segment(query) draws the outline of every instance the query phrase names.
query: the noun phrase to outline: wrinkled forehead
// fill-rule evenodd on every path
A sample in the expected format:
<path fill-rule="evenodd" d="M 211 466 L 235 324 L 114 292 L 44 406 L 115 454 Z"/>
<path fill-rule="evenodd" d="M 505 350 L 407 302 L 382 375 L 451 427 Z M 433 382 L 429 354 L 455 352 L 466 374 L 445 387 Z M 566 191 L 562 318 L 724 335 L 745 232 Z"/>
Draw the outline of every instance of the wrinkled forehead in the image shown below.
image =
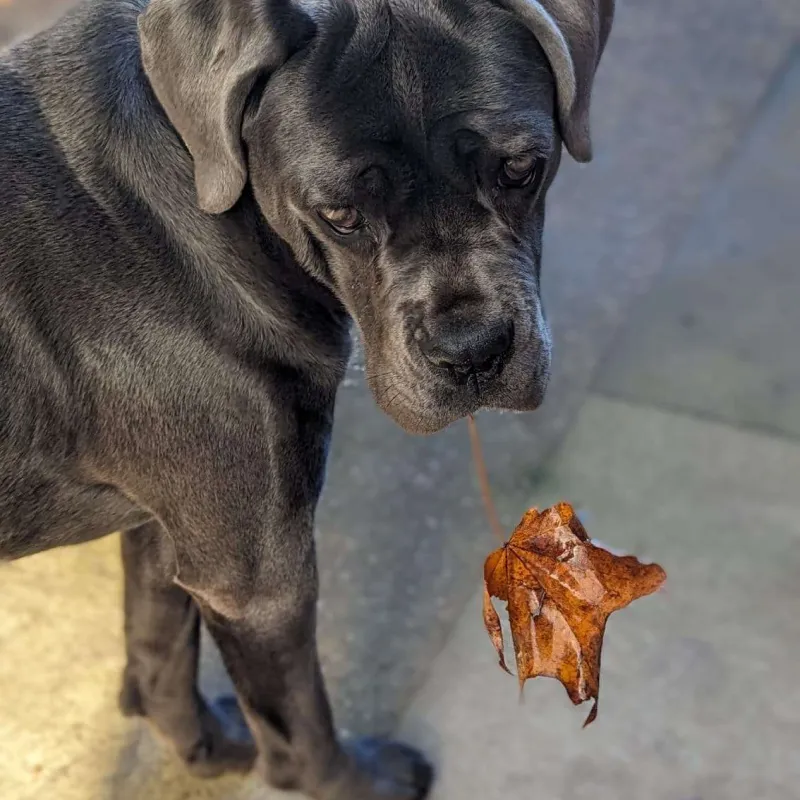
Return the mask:
<path fill-rule="evenodd" d="M 306 117 L 302 124 L 309 153 L 325 152 L 327 157 L 348 158 L 354 153 L 368 153 L 371 148 L 396 147 L 424 154 L 436 140 L 456 130 L 471 130 L 499 152 L 545 151 L 552 146 L 555 104 L 554 82 L 545 55 L 529 31 L 510 14 L 485 0 L 473 5 L 463 0 L 450 6 L 439 0 L 359 0 L 357 7 L 344 6 L 320 21 L 319 35 L 302 67 L 303 79 L 296 84 L 302 96 L 296 99 L 295 113 Z"/>

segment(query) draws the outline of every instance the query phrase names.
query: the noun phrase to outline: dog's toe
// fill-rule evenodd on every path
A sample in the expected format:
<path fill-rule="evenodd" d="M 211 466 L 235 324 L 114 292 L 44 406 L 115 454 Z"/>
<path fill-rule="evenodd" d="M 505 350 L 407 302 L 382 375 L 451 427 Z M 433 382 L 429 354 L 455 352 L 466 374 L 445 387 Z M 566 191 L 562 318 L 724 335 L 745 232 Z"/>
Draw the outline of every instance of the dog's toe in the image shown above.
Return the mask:
<path fill-rule="evenodd" d="M 351 784 L 341 789 L 335 796 L 335 800 L 410 800 L 422 800 L 428 796 L 434 777 L 433 768 L 421 753 L 403 744 L 382 739 L 367 738 L 354 741 L 348 744 L 346 748 L 352 759 L 357 771 Z"/>

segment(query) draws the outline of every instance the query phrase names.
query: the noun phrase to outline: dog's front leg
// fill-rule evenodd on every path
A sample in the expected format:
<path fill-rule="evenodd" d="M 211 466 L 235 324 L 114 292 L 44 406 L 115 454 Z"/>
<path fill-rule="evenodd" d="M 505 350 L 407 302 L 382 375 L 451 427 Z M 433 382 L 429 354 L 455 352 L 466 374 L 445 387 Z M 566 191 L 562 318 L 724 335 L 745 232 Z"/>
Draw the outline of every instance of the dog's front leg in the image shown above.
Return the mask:
<path fill-rule="evenodd" d="M 278 788 L 314 790 L 328 783 L 340 768 L 341 754 L 335 738 L 333 724 L 318 664 L 314 634 L 316 597 L 312 564 L 297 564 L 287 571 L 277 565 L 250 587 L 238 587 L 231 593 L 200 590 L 196 593 L 207 625 L 219 648 L 258 746 L 262 771 L 269 782 Z"/>
<path fill-rule="evenodd" d="M 410 800 L 425 797 L 431 781 L 430 768 L 418 753 L 398 744 L 367 741 L 343 748 L 337 739 L 319 664 L 315 634 L 318 587 L 311 511 L 275 514 L 275 504 L 261 502 L 268 507 L 259 530 L 253 518 L 213 538 L 214 544 L 183 551 L 183 538 L 178 534 L 178 581 L 193 595 L 222 654 L 258 748 L 260 766 L 268 782 L 282 789 L 295 789 L 320 800 Z"/>

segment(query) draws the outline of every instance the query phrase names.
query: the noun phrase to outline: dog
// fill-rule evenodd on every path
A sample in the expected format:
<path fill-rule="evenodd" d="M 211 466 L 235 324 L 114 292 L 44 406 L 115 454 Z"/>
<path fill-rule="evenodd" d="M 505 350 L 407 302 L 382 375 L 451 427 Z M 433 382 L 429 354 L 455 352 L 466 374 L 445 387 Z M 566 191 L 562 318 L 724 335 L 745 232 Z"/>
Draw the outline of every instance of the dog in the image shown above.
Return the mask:
<path fill-rule="evenodd" d="M 8 560 L 122 531 L 127 659 L 120 699 L 122 712 L 147 718 L 198 775 L 258 768 L 270 784 L 323 800 L 405 800 L 427 796 L 434 772 L 424 757 L 408 746 L 382 739 L 343 743 L 337 737 L 318 662 L 315 631 L 317 588 L 312 520 L 323 483 L 336 394 L 356 331 L 364 344 L 367 380 L 379 406 L 408 432 L 428 435 L 481 408 L 531 410 L 541 404 L 550 370 L 550 338 L 538 289 L 546 195 L 565 147 L 578 162 L 591 159 L 589 115 L 593 78 L 612 25 L 612 0 L 88 0 L 50 29 L 0 54 L 0 558 Z M 218 645 L 236 690 L 238 706 L 213 706 L 196 687 L 201 618 Z M 239 709 L 251 738 L 230 735 L 225 723 Z"/>

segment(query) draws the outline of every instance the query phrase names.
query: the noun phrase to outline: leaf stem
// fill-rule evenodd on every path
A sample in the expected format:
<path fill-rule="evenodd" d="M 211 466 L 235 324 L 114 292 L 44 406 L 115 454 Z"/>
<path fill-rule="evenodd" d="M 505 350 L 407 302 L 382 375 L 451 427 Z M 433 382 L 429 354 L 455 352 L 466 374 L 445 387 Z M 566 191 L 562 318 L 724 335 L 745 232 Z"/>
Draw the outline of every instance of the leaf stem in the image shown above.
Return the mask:
<path fill-rule="evenodd" d="M 478 429 L 475 417 L 469 414 L 467 421 L 473 458 L 486 514 L 490 527 L 495 536 L 505 545 L 506 539 L 505 532 L 500 522 L 496 507 L 493 500 L 489 478 Z"/>

